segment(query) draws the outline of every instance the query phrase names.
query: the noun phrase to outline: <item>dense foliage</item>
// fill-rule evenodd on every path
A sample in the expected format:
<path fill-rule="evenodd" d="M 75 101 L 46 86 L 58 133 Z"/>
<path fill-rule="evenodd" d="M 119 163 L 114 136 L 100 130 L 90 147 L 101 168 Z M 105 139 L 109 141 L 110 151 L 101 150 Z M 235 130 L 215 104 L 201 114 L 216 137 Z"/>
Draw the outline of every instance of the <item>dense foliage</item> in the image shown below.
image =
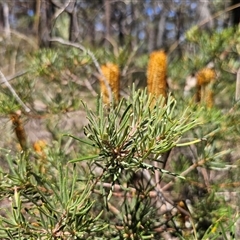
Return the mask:
<path fill-rule="evenodd" d="M 239 212 L 239 193 L 237 188 L 240 184 L 238 179 L 240 154 L 239 149 L 240 123 L 239 100 L 236 93 L 236 74 L 239 68 L 239 55 L 240 33 L 238 27 L 221 29 L 209 32 L 195 26 L 187 31 L 179 46 L 183 50 L 180 55 L 175 45 L 170 46 L 164 53 L 168 59 L 167 64 L 162 64 L 162 72 L 167 69 L 167 74 L 168 89 L 167 98 L 149 93 L 147 77 L 149 55 L 146 51 L 146 46 L 126 44 L 119 47 L 114 43 L 107 48 L 101 48 L 94 45 L 69 42 L 60 38 L 51 39 L 52 47 L 39 49 L 32 38 L 27 38 L 20 34 L 16 37 L 11 36 L 11 41 L 3 36 L 0 43 L 5 55 L 1 62 L 0 120 L 1 124 L 0 151 L 1 168 L 0 173 L 0 239 L 230 239 L 239 238 L 240 234 L 237 223 Z M 100 79 L 104 84 L 108 80 L 103 67 L 109 65 L 120 68 L 116 79 L 120 79 L 119 91 L 120 99 L 114 97 L 106 102 L 102 101 Z M 211 79 L 204 82 L 198 78 L 202 72 L 211 73 Z M 210 98 L 202 98 L 210 91 Z"/>

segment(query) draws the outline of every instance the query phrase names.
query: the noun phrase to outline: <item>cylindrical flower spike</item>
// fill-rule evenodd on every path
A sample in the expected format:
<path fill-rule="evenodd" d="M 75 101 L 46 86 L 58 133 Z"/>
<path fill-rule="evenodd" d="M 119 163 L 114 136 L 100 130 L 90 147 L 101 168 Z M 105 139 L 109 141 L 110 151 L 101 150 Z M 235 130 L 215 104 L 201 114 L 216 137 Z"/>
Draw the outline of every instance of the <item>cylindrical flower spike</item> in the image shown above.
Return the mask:
<path fill-rule="evenodd" d="M 214 104 L 214 94 L 212 90 L 213 89 L 207 89 L 205 93 L 206 94 L 205 98 L 205 102 L 206 102 L 208 108 L 212 108 Z"/>
<path fill-rule="evenodd" d="M 167 57 L 164 51 L 160 50 L 161 51 L 155 51 L 151 53 L 148 65 L 147 74 L 147 81 L 148 93 L 154 95 L 152 96 L 157 97 L 161 95 L 166 98 L 167 96 L 167 83 L 166 79 L 167 75 Z"/>
<path fill-rule="evenodd" d="M 197 76 L 197 85 L 205 85 L 209 83 L 216 78 L 216 74 L 214 70 L 210 68 L 205 68 L 201 70 L 197 73 L 196 78 Z"/>
<path fill-rule="evenodd" d="M 197 81 L 197 86 L 196 101 L 199 102 L 204 101 L 207 105 L 208 107 L 212 107 L 213 105 L 213 93 L 211 88 L 212 87 L 208 85 L 213 82 L 215 80 L 216 76 L 216 75 L 215 71 L 211 68 L 203 68 L 203 69 L 199 71 L 196 75 Z"/>
<path fill-rule="evenodd" d="M 21 120 L 21 111 L 17 111 L 13 113 L 12 113 L 10 117 L 12 122 L 17 139 L 20 145 L 22 150 L 25 151 L 26 151 L 28 147 L 27 144 L 27 136 Z"/>
<path fill-rule="evenodd" d="M 120 71 L 118 65 L 111 63 L 106 63 L 106 64 L 101 66 L 101 70 L 105 78 L 108 83 L 114 99 L 114 102 L 118 102 L 119 100 L 120 78 Z M 100 79 L 101 94 L 102 94 L 103 101 L 105 104 L 109 104 L 111 99 L 110 98 L 108 91 L 108 89 L 102 76 Z"/>

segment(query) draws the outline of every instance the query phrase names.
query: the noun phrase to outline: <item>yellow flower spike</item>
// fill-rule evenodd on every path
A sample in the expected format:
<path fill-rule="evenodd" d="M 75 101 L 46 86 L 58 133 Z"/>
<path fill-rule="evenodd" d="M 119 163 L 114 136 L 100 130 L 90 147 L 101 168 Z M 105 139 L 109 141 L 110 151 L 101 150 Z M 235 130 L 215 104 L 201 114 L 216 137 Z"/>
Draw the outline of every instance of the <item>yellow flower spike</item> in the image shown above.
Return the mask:
<path fill-rule="evenodd" d="M 101 70 L 103 74 L 109 85 L 113 95 L 115 102 L 118 102 L 119 100 L 120 81 L 119 79 L 120 77 L 120 71 L 118 65 L 112 63 L 108 63 L 106 64 L 101 66 Z M 103 78 L 100 78 L 100 82 L 101 92 L 103 98 L 103 102 L 106 104 L 110 104 L 110 100 L 107 87 L 104 82 Z"/>
<path fill-rule="evenodd" d="M 214 104 L 214 94 L 212 90 L 210 89 L 208 89 L 205 94 L 206 94 L 205 99 L 206 103 L 208 108 L 212 108 Z"/>
<path fill-rule="evenodd" d="M 148 65 L 147 74 L 147 81 L 148 93 L 154 95 L 152 96 L 157 97 L 161 95 L 166 98 L 167 96 L 167 83 L 166 79 L 167 75 L 167 57 L 164 51 L 160 50 L 161 51 L 155 51 L 150 54 L 150 57 Z"/>
<path fill-rule="evenodd" d="M 43 140 L 37 140 L 37 141 L 33 143 L 33 147 L 34 151 L 38 154 L 36 155 L 39 156 L 38 160 L 40 160 L 39 165 L 39 171 L 42 173 L 46 173 L 46 152 L 45 154 L 44 150 L 47 146 L 47 142 Z"/>
<path fill-rule="evenodd" d="M 216 74 L 214 70 L 210 68 L 203 68 L 203 69 L 199 71 L 196 75 L 197 81 L 197 90 L 196 101 L 199 102 L 201 101 L 206 103 L 209 108 L 211 108 L 213 105 L 213 97 L 212 84 L 211 84 L 216 78 Z"/>
<path fill-rule="evenodd" d="M 34 141 L 33 147 L 34 151 L 38 153 L 38 154 L 42 154 L 44 149 L 46 146 L 46 142 L 43 140 L 39 140 L 35 142 Z"/>
<path fill-rule="evenodd" d="M 197 73 L 196 77 L 197 79 L 197 84 L 201 86 L 209 83 L 216 78 L 216 74 L 214 70 L 210 68 L 205 68 L 201 70 Z"/>

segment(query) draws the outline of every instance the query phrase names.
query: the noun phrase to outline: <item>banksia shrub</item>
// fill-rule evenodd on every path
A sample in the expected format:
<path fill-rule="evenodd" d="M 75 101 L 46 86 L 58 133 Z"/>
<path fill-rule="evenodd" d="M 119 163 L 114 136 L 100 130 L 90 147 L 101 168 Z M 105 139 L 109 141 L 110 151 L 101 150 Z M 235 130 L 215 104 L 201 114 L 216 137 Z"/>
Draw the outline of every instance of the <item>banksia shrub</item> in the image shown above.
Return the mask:
<path fill-rule="evenodd" d="M 153 96 L 157 97 L 161 95 L 166 98 L 167 96 L 167 84 L 166 80 L 167 62 L 167 57 L 164 51 L 160 50 L 161 51 L 155 51 L 151 53 L 148 65 L 147 74 L 147 83 L 148 93 L 153 95 Z"/>
<path fill-rule="evenodd" d="M 197 82 L 197 92 L 196 101 L 198 102 L 202 101 L 206 103 L 209 106 L 207 107 L 212 107 L 213 103 L 213 94 L 210 83 L 212 83 L 216 77 L 216 74 L 214 70 L 210 68 L 205 68 L 201 70 L 196 74 Z"/>
<path fill-rule="evenodd" d="M 120 81 L 119 79 L 120 75 L 120 71 L 118 65 L 111 63 L 106 63 L 108 64 L 104 65 L 101 66 L 101 70 L 105 78 L 101 77 L 100 80 L 101 93 L 103 98 L 103 101 L 105 104 L 109 104 L 111 100 L 109 94 L 108 88 L 106 85 L 104 80 L 106 80 L 109 85 L 114 101 L 117 102 L 119 101 L 119 95 Z"/>

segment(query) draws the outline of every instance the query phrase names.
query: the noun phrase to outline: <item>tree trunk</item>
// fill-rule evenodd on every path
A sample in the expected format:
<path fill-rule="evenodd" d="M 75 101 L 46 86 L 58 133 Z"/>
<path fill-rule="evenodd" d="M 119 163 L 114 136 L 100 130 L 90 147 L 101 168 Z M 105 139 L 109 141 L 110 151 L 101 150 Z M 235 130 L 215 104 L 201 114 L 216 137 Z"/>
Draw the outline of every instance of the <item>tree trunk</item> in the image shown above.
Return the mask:
<path fill-rule="evenodd" d="M 232 22 L 233 26 L 238 25 L 240 22 L 240 7 L 236 7 L 238 8 L 233 9 L 232 14 Z M 232 5 L 240 4 L 240 0 L 232 0 Z"/>
<path fill-rule="evenodd" d="M 3 3 L 2 5 L 3 11 L 3 26 L 4 34 L 6 38 L 10 38 L 10 30 L 9 15 L 9 8 L 7 3 Z"/>
<path fill-rule="evenodd" d="M 70 30 L 69 36 L 69 40 L 72 42 L 74 42 L 78 40 L 79 30 L 78 22 L 77 17 L 77 8 L 76 1 L 72 1 L 74 2 L 71 2 L 72 6 L 71 9 L 72 7 L 70 14 L 69 12 L 70 18 L 70 25 L 69 32 Z"/>
<path fill-rule="evenodd" d="M 51 1 L 49 0 L 41 0 L 40 12 L 41 12 L 39 21 L 38 36 L 39 43 L 39 47 L 50 47 L 50 42 L 52 27 L 52 18 L 54 14 L 54 7 Z"/>
<path fill-rule="evenodd" d="M 106 40 L 105 42 L 108 46 L 109 44 L 108 40 L 111 36 L 111 24 L 110 26 L 111 18 L 111 4 L 110 0 L 106 0 L 104 1 L 105 9 L 105 23 L 106 31 L 105 29 L 106 35 Z"/>
<path fill-rule="evenodd" d="M 122 46 L 124 45 L 124 40 L 123 25 L 124 15 L 122 11 L 122 10 L 119 9 L 119 13 L 117 19 L 116 18 L 118 29 L 118 35 L 119 45 Z"/>
<path fill-rule="evenodd" d="M 0 31 L 3 31 L 4 27 L 4 23 L 3 10 L 3 4 L 0 4 Z"/>
<path fill-rule="evenodd" d="M 211 13 L 209 7 L 209 2 L 204 0 L 200 0 L 202 1 L 199 1 L 197 9 L 197 13 L 200 25 L 201 23 L 202 22 L 207 20 L 209 21 L 205 24 L 204 24 L 202 28 L 207 30 L 210 31 L 213 27 L 213 20 L 211 16 Z"/>
<path fill-rule="evenodd" d="M 167 14 L 165 9 L 163 9 L 161 13 L 159 14 L 161 14 L 158 25 L 157 41 L 156 46 L 157 44 L 157 48 L 161 48 L 163 45 L 163 40 L 164 40 L 163 38 L 165 31 L 166 20 Z"/>
<path fill-rule="evenodd" d="M 33 27 L 33 32 L 36 36 L 38 33 L 39 24 L 40 16 L 41 0 L 35 0 L 34 6 L 35 8 L 35 13 Z"/>
<path fill-rule="evenodd" d="M 240 100 L 240 67 L 237 72 L 236 79 L 236 89 L 235 96 L 235 100 L 238 101 Z"/>
<path fill-rule="evenodd" d="M 148 35 L 148 39 L 147 37 L 148 45 L 148 52 L 150 53 L 155 49 L 156 39 L 156 33 L 155 29 L 156 31 L 154 24 L 152 23 L 150 23 L 148 27 L 148 31 L 147 29 Z"/>
<path fill-rule="evenodd" d="M 89 22 L 89 29 L 90 33 L 89 34 L 91 46 L 92 44 L 94 47 L 95 43 L 95 39 L 96 37 L 95 33 L 96 35 L 95 28 L 95 20 L 93 20 Z"/>

